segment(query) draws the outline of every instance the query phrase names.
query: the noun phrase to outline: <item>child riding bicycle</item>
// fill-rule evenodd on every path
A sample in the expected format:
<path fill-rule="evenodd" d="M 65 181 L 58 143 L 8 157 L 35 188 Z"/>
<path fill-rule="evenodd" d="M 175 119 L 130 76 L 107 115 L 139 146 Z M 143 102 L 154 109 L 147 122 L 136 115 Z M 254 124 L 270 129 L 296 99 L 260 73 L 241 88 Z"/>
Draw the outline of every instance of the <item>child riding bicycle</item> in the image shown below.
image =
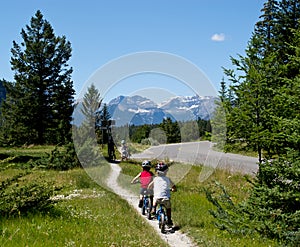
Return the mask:
<path fill-rule="evenodd" d="M 171 228 L 173 224 L 171 216 L 171 201 L 170 190 L 175 191 L 177 190 L 176 186 L 169 177 L 165 176 L 168 170 L 168 166 L 163 162 L 159 162 L 156 166 L 155 170 L 156 170 L 157 175 L 153 180 L 148 186 L 149 189 L 153 188 L 154 192 L 154 202 L 152 210 L 152 214 L 155 214 L 156 210 L 156 206 L 159 204 L 163 204 L 166 208 L 166 212 L 167 216 L 168 219 L 167 224 Z"/>
<path fill-rule="evenodd" d="M 137 175 L 136 177 L 132 179 L 131 184 L 133 184 L 139 182 L 141 183 L 140 194 L 139 201 L 139 205 L 138 203 L 139 208 L 142 208 L 143 204 L 143 196 L 145 193 L 149 195 L 150 195 L 151 206 L 152 204 L 153 206 L 153 190 L 148 188 L 149 183 L 152 182 L 154 174 L 150 171 L 151 167 L 152 166 L 150 161 L 146 160 L 142 162 L 142 165 L 143 171 L 138 174 Z"/>
<path fill-rule="evenodd" d="M 124 160 L 128 160 L 128 159 L 130 156 L 129 148 L 128 147 L 124 139 L 123 141 L 122 139 L 121 144 L 121 152 L 120 150 L 121 154 L 121 158 L 122 162 Z"/>

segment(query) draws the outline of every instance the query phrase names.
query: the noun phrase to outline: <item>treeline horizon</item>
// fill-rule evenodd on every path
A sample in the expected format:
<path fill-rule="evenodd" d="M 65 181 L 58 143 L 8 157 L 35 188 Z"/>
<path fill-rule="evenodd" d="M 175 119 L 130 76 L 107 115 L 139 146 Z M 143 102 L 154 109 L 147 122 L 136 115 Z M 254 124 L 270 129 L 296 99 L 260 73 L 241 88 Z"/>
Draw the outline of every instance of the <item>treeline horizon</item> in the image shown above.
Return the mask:
<path fill-rule="evenodd" d="M 114 139 L 119 140 L 125 140 L 130 141 L 135 143 L 139 143 L 149 145 L 154 145 L 185 142 L 201 140 L 210 140 L 212 128 L 210 124 L 210 120 L 206 120 L 199 118 L 197 120 L 177 121 L 172 121 L 170 117 L 164 119 L 160 124 L 128 125 L 113 127 L 112 132 Z"/>

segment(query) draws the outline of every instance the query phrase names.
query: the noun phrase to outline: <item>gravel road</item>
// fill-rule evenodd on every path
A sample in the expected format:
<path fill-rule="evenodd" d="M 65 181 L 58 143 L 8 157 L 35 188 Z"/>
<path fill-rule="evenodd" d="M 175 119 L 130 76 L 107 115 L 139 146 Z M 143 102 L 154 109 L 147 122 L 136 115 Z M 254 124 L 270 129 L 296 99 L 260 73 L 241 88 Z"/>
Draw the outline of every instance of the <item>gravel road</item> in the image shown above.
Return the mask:
<path fill-rule="evenodd" d="M 233 172 L 239 172 L 245 174 L 255 174 L 258 169 L 257 161 L 258 163 L 258 158 L 229 153 L 217 152 L 212 149 L 212 143 L 207 141 L 203 141 L 201 142 L 194 142 L 174 144 L 170 144 L 155 146 L 151 147 L 143 152 L 138 154 L 133 154 L 131 158 L 140 160 L 147 159 L 166 159 L 181 162 L 192 164 L 203 164 L 208 167 L 217 168 L 224 168 L 229 170 Z"/>

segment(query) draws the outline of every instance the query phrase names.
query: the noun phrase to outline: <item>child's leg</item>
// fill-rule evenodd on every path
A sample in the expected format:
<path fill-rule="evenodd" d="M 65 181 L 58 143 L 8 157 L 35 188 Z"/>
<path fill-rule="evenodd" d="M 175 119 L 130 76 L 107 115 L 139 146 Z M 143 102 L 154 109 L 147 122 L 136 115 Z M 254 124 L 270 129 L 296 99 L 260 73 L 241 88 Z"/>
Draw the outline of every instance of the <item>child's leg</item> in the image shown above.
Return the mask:
<path fill-rule="evenodd" d="M 143 197 L 145 189 L 144 188 L 140 188 L 139 205 L 138 203 L 138 207 L 141 208 L 142 208 L 143 204 Z"/>
<path fill-rule="evenodd" d="M 150 201 L 152 206 L 154 206 L 153 203 L 153 195 L 150 195 Z"/>
<path fill-rule="evenodd" d="M 155 214 L 156 212 L 156 207 L 157 203 L 156 200 L 154 200 L 151 212 L 151 214 Z"/>
<path fill-rule="evenodd" d="M 171 215 L 171 208 L 167 208 L 166 211 L 167 216 L 168 220 L 167 224 L 169 225 L 173 225 Z"/>
<path fill-rule="evenodd" d="M 172 218 L 171 210 L 172 212 L 171 207 L 171 202 L 172 201 L 168 200 L 166 201 L 165 202 L 166 209 L 167 219 L 168 217 L 167 225 L 171 226 L 173 225 Z"/>
<path fill-rule="evenodd" d="M 141 208 L 142 208 L 143 204 L 143 196 L 144 195 L 140 194 L 138 207 Z"/>

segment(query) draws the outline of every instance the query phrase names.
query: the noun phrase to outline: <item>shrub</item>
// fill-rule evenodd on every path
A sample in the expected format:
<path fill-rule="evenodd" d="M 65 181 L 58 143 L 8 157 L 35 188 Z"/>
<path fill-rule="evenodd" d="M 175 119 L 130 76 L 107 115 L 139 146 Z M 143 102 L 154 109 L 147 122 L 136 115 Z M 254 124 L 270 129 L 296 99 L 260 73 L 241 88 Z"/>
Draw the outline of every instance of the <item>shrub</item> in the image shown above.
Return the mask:
<path fill-rule="evenodd" d="M 70 143 L 60 148 L 56 146 L 52 152 L 51 153 L 47 167 L 48 168 L 58 170 L 66 170 L 81 166 L 80 165 L 80 163 L 77 158 L 73 143 Z"/>
<path fill-rule="evenodd" d="M 300 244 L 300 162 L 299 152 L 291 151 L 286 156 L 280 157 L 272 161 L 266 161 L 261 164 L 260 165 L 259 173 L 251 195 L 245 206 L 245 210 L 249 215 L 250 219 L 255 219 L 257 222 L 257 231 L 272 238 L 275 238 L 295 245 Z"/>
<path fill-rule="evenodd" d="M 55 146 L 55 147 L 51 152 L 49 156 L 49 154 L 45 157 L 43 157 L 35 161 L 32 161 L 32 166 L 48 169 L 59 170 L 68 170 L 80 166 L 80 162 L 78 160 L 74 147 L 73 143 L 69 143 L 61 147 L 59 146 Z"/>
<path fill-rule="evenodd" d="M 23 214 L 25 214 L 29 212 L 44 211 L 48 210 L 52 207 L 53 203 L 50 199 L 54 193 L 55 189 L 52 183 L 41 181 L 30 182 L 24 177 L 29 173 L 27 172 L 25 173 L 19 174 L 2 182 L 0 186 L 0 215 L 8 217 Z"/>
<path fill-rule="evenodd" d="M 249 197 L 242 203 L 235 205 L 224 187 L 218 183 L 217 187 L 221 188 L 221 193 L 216 193 L 217 190 L 207 189 L 206 191 L 207 199 L 216 206 L 216 210 L 210 211 L 216 220 L 216 225 L 221 229 L 240 234 L 246 233 L 257 232 L 264 236 L 278 240 L 286 245 L 295 246 L 300 246 L 300 183 L 300 165 L 299 152 L 291 150 L 287 155 L 271 161 L 266 161 L 260 164 L 259 172 L 257 177 L 253 182 L 253 188 Z"/>

